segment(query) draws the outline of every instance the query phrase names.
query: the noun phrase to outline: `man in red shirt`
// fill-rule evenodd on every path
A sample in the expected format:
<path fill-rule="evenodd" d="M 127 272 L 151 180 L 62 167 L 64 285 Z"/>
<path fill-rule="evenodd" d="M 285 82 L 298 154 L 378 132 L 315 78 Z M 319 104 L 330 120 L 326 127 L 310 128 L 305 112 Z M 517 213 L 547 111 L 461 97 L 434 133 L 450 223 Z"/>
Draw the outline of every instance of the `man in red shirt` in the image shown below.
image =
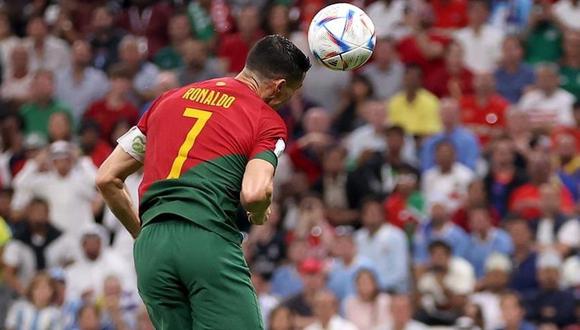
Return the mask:
<path fill-rule="evenodd" d="M 457 43 L 451 43 L 447 48 L 445 58 L 445 65 L 438 68 L 430 75 L 429 79 L 425 81 L 425 87 L 439 98 L 450 97 L 458 99 L 463 95 L 470 94 L 473 92 L 473 86 L 472 82 L 473 78 L 473 74 L 463 66 L 464 58 L 464 52 L 461 45 Z"/>
<path fill-rule="evenodd" d="M 461 121 L 478 136 L 482 146 L 486 146 L 489 141 L 494 137 L 500 135 L 505 127 L 504 114 L 510 103 L 496 92 L 494 76 L 490 73 L 483 73 L 476 76 L 474 81 L 475 93 L 470 95 L 466 95 L 462 97 L 460 102 L 461 110 Z"/>

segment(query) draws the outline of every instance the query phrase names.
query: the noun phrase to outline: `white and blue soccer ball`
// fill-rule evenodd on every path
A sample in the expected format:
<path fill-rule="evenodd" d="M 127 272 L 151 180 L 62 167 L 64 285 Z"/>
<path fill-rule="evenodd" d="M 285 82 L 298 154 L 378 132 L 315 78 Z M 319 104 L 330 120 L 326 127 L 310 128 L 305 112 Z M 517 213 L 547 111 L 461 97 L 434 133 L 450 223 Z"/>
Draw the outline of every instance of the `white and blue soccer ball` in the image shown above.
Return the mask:
<path fill-rule="evenodd" d="M 334 70 L 352 70 L 358 68 L 366 63 L 371 56 L 375 46 L 376 40 L 374 24 L 365 12 L 361 9 L 353 5 L 345 3 L 337 3 L 326 7 L 320 10 L 313 19 L 309 27 L 308 34 L 308 40 L 310 49 L 314 57 L 321 63 L 328 68 Z"/>

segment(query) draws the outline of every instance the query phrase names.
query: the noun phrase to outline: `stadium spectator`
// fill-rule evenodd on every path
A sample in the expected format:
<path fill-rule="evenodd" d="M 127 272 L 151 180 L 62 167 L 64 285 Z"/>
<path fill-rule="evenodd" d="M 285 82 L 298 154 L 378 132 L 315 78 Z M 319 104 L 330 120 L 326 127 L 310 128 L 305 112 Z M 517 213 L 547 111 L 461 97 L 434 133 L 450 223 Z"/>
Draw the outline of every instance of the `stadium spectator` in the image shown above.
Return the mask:
<path fill-rule="evenodd" d="M 169 45 L 162 48 L 157 51 L 154 56 L 154 63 L 162 70 L 173 70 L 181 67 L 184 63 L 181 48 L 185 42 L 191 39 L 192 35 L 189 20 L 186 14 L 182 13 L 178 13 L 171 17 L 167 27 L 167 31 L 170 41 Z"/>
<path fill-rule="evenodd" d="M 514 247 L 514 251 L 512 257 L 513 270 L 510 279 L 509 287 L 521 294 L 535 290 L 539 287 L 536 275 L 537 254 L 533 249 L 533 238 L 532 233 L 526 220 L 514 218 L 509 220 L 506 224 L 506 228 L 511 237 Z"/>
<path fill-rule="evenodd" d="M 561 198 L 558 187 L 548 183 L 540 186 L 539 190 L 540 196 L 539 201 L 541 213 L 539 217 L 533 220 L 532 225 L 534 232 L 535 240 L 541 250 L 550 249 L 554 249 L 559 253 L 561 257 L 565 257 L 571 252 L 578 248 L 580 244 L 580 224 L 577 219 L 571 218 L 563 214 L 560 208 L 561 202 Z"/>
<path fill-rule="evenodd" d="M 236 74 L 242 70 L 248 53 L 253 44 L 264 35 L 259 26 L 260 23 L 258 6 L 249 5 L 241 9 L 237 18 L 238 28 L 238 32 L 233 34 L 225 35 L 222 40 L 218 48 L 218 55 L 226 64 L 226 72 L 232 74 Z"/>
<path fill-rule="evenodd" d="M 106 140 L 102 139 L 99 125 L 97 123 L 90 121 L 84 121 L 79 128 L 79 146 L 83 154 L 89 156 L 96 167 L 100 166 L 112 151 L 112 148 Z"/>
<path fill-rule="evenodd" d="M 180 44 L 181 53 L 183 58 L 184 66 L 177 70 L 178 80 L 180 85 L 185 85 L 196 82 L 220 77 L 224 75 L 224 73 L 220 63 L 213 59 L 208 57 L 208 50 L 205 44 L 196 40 L 186 40 Z"/>
<path fill-rule="evenodd" d="M 77 326 L 78 330 L 94 330 L 101 329 L 103 325 L 101 322 L 101 316 L 100 309 L 96 305 L 91 303 L 87 303 L 79 309 L 76 317 L 78 325 Z"/>
<path fill-rule="evenodd" d="M 525 167 L 525 163 L 524 158 L 528 158 L 532 150 L 532 140 L 534 136 L 530 122 L 530 114 L 515 107 L 513 107 L 508 109 L 506 116 L 507 137 L 512 140 L 516 152 L 518 157 L 524 157 L 521 159 L 516 159 L 517 167 L 521 168 Z"/>
<path fill-rule="evenodd" d="M 410 284 L 408 278 L 410 273 L 409 268 L 409 255 L 405 233 L 399 228 L 385 222 L 385 216 L 381 200 L 369 199 L 363 202 L 361 206 L 361 219 L 363 227 L 356 232 L 355 236 L 355 240 L 358 252 L 360 256 L 368 258 L 373 263 L 376 268 L 378 277 L 378 283 L 381 290 L 388 290 L 392 292 L 403 293 L 409 292 Z"/>
<path fill-rule="evenodd" d="M 520 100 L 518 106 L 523 111 L 528 112 L 532 127 L 537 128 L 550 129 L 556 126 L 574 126 L 574 120 L 572 112 L 572 108 L 574 101 L 574 96 L 568 92 L 559 87 L 558 67 L 554 64 L 542 64 L 537 66 L 536 70 L 537 82 L 537 89 L 526 92 Z"/>
<path fill-rule="evenodd" d="M 67 104 L 70 108 L 75 122 L 79 122 L 89 105 L 93 102 L 103 97 L 109 91 L 109 83 L 105 74 L 99 70 L 89 66 L 92 56 L 90 46 L 86 41 L 78 40 L 72 46 L 72 63 L 69 67 L 59 70 L 55 77 L 56 83 L 56 94 L 57 98 Z"/>
<path fill-rule="evenodd" d="M 11 23 L 11 19 L 7 11 L 2 11 L 0 14 L 0 63 L 5 71 L 8 66 L 10 55 L 12 52 L 12 48 L 21 42 L 19 38 L 14 34 Z"/>
<path fill-rule="evenodd" d="M 436 165 L 436 151 L 439 145 L 442 141 L 446 141 L 452 144 L 455 152 L 456 160 L 473 171 L 477 170 L 477 164 L 480 152 L 477 138 L 472 132 L 461 124 L 459 103 L 452 99 L 442 99 L 440 112 L 443 131 L 425 140 L 421 149 L 421 170 L 424 172 L 432 168 Z"/>
<path fill-rule="evenodd" d="M 469 168 L 456 160 L 454 143 L 445 139 L 443 139 L 434 146 L 435 160 L 435 166 L 425 171 L 422 180 L 422 185 L 421 190 L 428 205 L 436 201 L 442 202 L 447 204 L 448 212 L 454 213 L 462 204 L 465 198 L 467 192 L 467 188 L 475 176 L 473 171 Z"/>
<path fill-rule="evenodd" d="M 223 0 L 199 0 L 201 1 L 191 2 L 187 7 L 187 12 L 193 33 L 196 38 L 210 44 L 215 44 L 217 38 L 222 37 L 235 29 L 235 24 L 231 14 L 231 9 L 227 1 Z"/>
<path fill-rule="evenodd" d="M 343 318 L 338 315 L 338 302 L 333 293 L 327 290 L 322 290 L 316 294 L 314 298 L 313 307 L 315 318 L 315 322 L 305 327 L 304 330 L 356 330 L 358 329 L 356 325 Z"/>
<path fill-rule="evenodd" d="M 131 89 L 131 73 L 129 68 L 121 64 L 116 64 L 109 69 L 109 76 L 111 87 L 109 91 L 105 97 L 92 103 L 88 108 L 83 117 L 85 121 L 89 120 L 99 125 L 101 136 L 105 139 L 109 140 L 112 134 L 115 124 L 121 121 L 126 121 L 131 125 L 136 124 L 138 117 L 138 110 L 131 102 L 129 96 Z"/>
<path fill-rule="evenodd" d="M 7 330 L 28 329 L 38 328 L 45 329 L 54 329 L 59 327 L 60 319 L 60 314 L 58 310 L 54 305 L 54 301 L 56 289 L 54 283 L 46 273 L 38 273 L 32 280 L 28 287 L 26 294 L 26 298 L 16 302 L 10 309 L 7 316 L 6 321 L 4 325 Z"/>
<path fill-rule="evenodd" d="M 329 70 L 327 67 L 312 59 L 312 66 L 305 78 L 303 82 L 302 94 L 307 99 L 331 113 L 335 113 L 338 109 L 340 102 L 340 97 L 336 96 L 341 95 L 347 90 L 350 83 L 350 79 L 351 75 L 347 72 Z"/>
<path fill-rule="evenodd" d="M 473 73 L 464 66 L 464 51 L 462 47 L 459 43 L 452 43 L 447 46 L 445 53 L 445 64 L 433 72 L 425 83 L 426 88 L 440 98 L 445 97 L 452 97 L 458 99 L 465 94 L 471 94 L 473 91 Z"/>
<path fill-rule="evenodd" d="M 110 329 L 136 329 L 137 315 L 139 304 L 134 293 L 123 289 L 120 279 L 112 275 L 105 278 L 103 285 L 103 295 L 97 298 L 97 302 L 100 306 L 102 310 L 101 321 L 105 328 Z"/>
<path fill-rule="evenodd" d="M 286 37 L 301 49 L 305 54 L 309 52 L 307 35 L 302 31 L 295 29 L 295 20 L 291 20 L 290 13 L 291 8 L 287 4 L 281 3 L 276 3 L 271 5 L 267 14 L 266 15 L 266 34 L 278 34 Z"/>
<path fill-rule="evenodd" d="M 475 73 L 490 72 L 494 70 L 501 55 L 501 46 L 504 36 L 502 31 L 486 23 L 489 16 L 489 4 L 485 1 L 476 0 L 469 3 L 469 26 L 456 32 L 454 36 L 455 40 L 460 43 L 465 51 L 464 62 L 466 67 Z"/>
<path fill-rule="evenodd" d="M 413 306 L 411 298 L 407 295 L 392 295 L 390 301 L 390 305 L 388 311 L 390 313 L 392 320 L 390 323 L 384 324 L 374 329 L 375 330 L 402 329 L 409 330 L 425 330 L 429 328 L 427 326 L 413 319 Z"/>
<path fill-rule="evenodd" d="M 376 273 L 370 270 L 362 269 L 356 275 L 356 294 L 347 298 L 344 303 L 345 318 L 352 322 L 359 329 L 372 329 L 382 324 L 390 323 L 392 317 L 389 313 L 377 311 L 386 311 L 390 303 L 390 299 L 389 295 L 381 292 L 378 285 Z"/>
<path fill-rule="evenodd" d="M 341 101 L 337 109 L 333 114 L 333 131 L 340 136 L 343 136 L 351 132 L 364 124 L 364 119 L 361 115 L 363 111 L 363 108 L 367 101 L 373 98 L 374 94 L 373 86 L 370 80 L 365 75 L 354 75 L 350 81 L 350 84 L 346 91 L 343 93 Z"/>
<path fill-rule="evenodd" d="M 563 29 L 576 30 L 580 30 L 580 3 L 576 0 L 560 0 L 553 5 L 553 11 L 552 15 L 554 15 L 556 20 L 561 26 Z"/>
<path fill-rule="evenodd" d="M 352 131 L 345 139 L 345 146 L 348 152 L 348 162 L 358 164 L 361 156 L 364 158 L 365 153 L 374 152 L 383 152 L 386 148 L 386 143 L 384 133 L 386 114 L 383 103 L 379 101 L 366 101 L 362 107 L 361 114 L 365 121 L 365 124 Z"/>
<path fill-rule="evenodd" d="M 30 68 L 34 71 L 41 69 L 48 70 L 54 72 L 58 71 L 69 66 L 71 61 L 69 46 L 63 40 L 50 35 L 45 20 L 40 16 L 35 16 L 28 21 L 27 28 L 27 37 L 25 40 L 25 44 L 29 51 Z"/>
<path fill-rule="evenodd" d="M 51 115 L 49 119 L 48 126 L 48 138 L 49 142 L 64 141 L 71 141 L 73 136 L 71 118 L 67 113 L 60 112 L 56 112 Z"/>
<path fill-rule="evenodd" d="M 152 63 L 147 61 L 146 56 L 146 49 L 143 40 L 133 35 L 127 35 L 120 42 L 118 51 L 121 65 L 126 66 L 132 78 L 132 89 L 131 98 L 133 103 L 138 106 L 151 99 L 155 96 L 153 89 L 159 73 L 159 69 Z"/>
<path fill-rule="evenodd" d="M 557 164 L 559 165 L 558 170 L 559 171 L 574 179 L 578 182 L 580 179 L 580 155 L 577 150 L 580 146 L 580 140 L 578 140 L 572 135 L 573 131 L 567 132 L 565 131 L 556 135 L 555 148 L 555 156 Z"/>
<path fill-rule="evenodd" d="M 156 98 L 160 96 L 164 93 L 168 91 L 176 88 L 180 86 L 177 75 L 175 71 L 161 71 L 157 77 L 157 80 L 154 89 L 154 95 L 156 97 L 152 100 L 144 104 L 139 110 L 139 118 L 144 115 L 151 106 Z"/>
<path fill-rule="evenodd" d="M 403 24 L 405 14 L 406 4 L 407 1 L 401 0 L 383 0 L 379 1 L 376 1 L 370 4 L 365 10 L 375 25 L 375 32 L 379 40 L 386 37 L 397 38 Z"/>
<path fill-rule="evenodd" d="M 492 253 L 485 261 L 485 276 L 478 282 L 477 286 L 479 290 L 470 297 L 470 302 L 481 306 L 482 314 L 485 325 L 485 330 L 495 330 L 499 328 L 503 325 L 500 305 L 501 296 L 506 293 L 512 267 L 511 262 L 507 256 L 499 253 Z"/>
<path fill-rule="evenodd" d="M 500 303 L 501 315 L 504 322 L 504 326 L 497 329 L 506 330 L 516 329 L 521 330 L 535 330 L 536 328 L 534 325 L 525 320 L 526 311 L 522 303 L 521 299 L 517 293 L 512 293 L 508 292 L 508 293 L 502 295 L 500 299 Z"/>
<path fill-rule="evenodd" d="M 91 27 L 92 32 L 87 38 L 92 48 L 93 57 L 92 61 L 92 65 L 96 68 L 104 71 L 108 70 L 110 65 L 118 61 L 118 53 L 117 55 L 118 46 L 123 38 L 124 32 L 114 25 L 114 14 L 111 8 L 107 6 L 98 6 L 93 12 Z"/>
<path fill-rule="evenodd" d="M 15 195 L 12 202 L 12 206 L 15 211 L 22 211 L 34 196 L 42 198 L 48 202 L 52 224 L 65 233 L 77 233 L 81 227 L 94 221 L 92 205 L 97 197 L 94 183 L 96 169 L 89 158 L 76 159 L 74 145 L 64 141 L 57 141 L 50 145 L 49 150 L 40 152 L 35 158 L 28 161 L 23 169 L 14 179 Z"/>
<path fill-rule="evenodd" d="M 476 208 L 472 208 L 469 212 L 469 223 L 471 231 L 469 246 L 467 250 L 466 259 L 470 262 L 474 269 L 477 278 L 482 278 L 484 274 L 486 260 L 495 253 L 506 255 L 510 255 L 513 251 L 513 244 L 510 237 L 507 232 L 500 228 L 493 228 L 491 218 L 488 208 L 482 205 Z"/>
<path fill-rule="evenodd" d="M 538 280 L 540 285 L 539 290 L 528 295 L 524 296 L 527 307 L 527 318 L 541 325 L 551 324 L 561 328 L 575 323 L 575 308 L 573 294 L 569 291 L 559 289 L 560 284 L 562 261 L 560 256 L 556 252 L 547 250 L 539 255 L 537 265 Z"/>
<path fill-rule="evenodd" d="M 32 96 L 31 89 L 32 83 L 34 76 L 29 65 L 29 56 L 27 48 L 21 43 L 17 43 L 9 48 L 10 52 L 7 56 L 7 65 L 3 67 L 3 71 L 4 75 L 0 89 L 0 95 L 4 100 L 13 102 L 19 105 L 30 100 Z"/>
<path fill-rule="evenodd" d="M 394 47 L 394 43 L 393 39 L 383 38 L 377 40 L 374 53 L 373 61 L 362 68 L 361 72 L 371 81 L 375 97 L 380 100 L 387 100 L 401 90 L 404 71 L 404 67 L 398 59 Z M 382 3 L 380 1 L 376 3 Z M 400 2 L 394 1 L 395 3 Z"/>
<path fill-rule="evenodd" d="M 310 194 L 303 197 L 299 203 L 298 214 L 298 220 L 293 231 L 293 236 L 300 239 L 307 239 L 309 246 L 309 252 L 311 256 L 322 258 L 326 256 L 333 240 L 334 228 L 329 222 L 326 213 L 326 206 L 317 194 Z"/>
<path fill-rule="evenodd" d="M 147 38 L 146 51 L 151 58 L 158 50 L 168 43 L 167 27 L 171 16 L 172 10 L 170 6 L 164 2 L 158 2 L 150 0 L 132 0 L 130 6 L 119 16 L 119 26 L 123 28 L 130 33 L 137 36 Z"/>
<path fill-rule="evenodd" d="M 308 257 L 308 242 L 304 239 L 295 239 L 289 243 L 287 249 L 287 263 L 279 266 L 273 273 L 271 281 L 272 286 L 271 293 L 283 299 L 285 299 L 299 293 L 303 288 L 303 283 L 299 273 L 301 266 Z"/>
<path fill-rule="evenodd" d="M 55 85 L 54 76 L 52 72 L 44 70 L 38 70 L 34 76 L 32 84 L 33 95 L 30 102 L 23 104 L 20 109 L 20 114 L 24 120 L 25 130 L 25 134 L 36 133 L 40 134 L 46 138 L 48 134 L 48 124 L 50 116 L 54 113 L 59 112 L 65 112 L 70 114 L 70 109 L 59 100 L 55 98 Z"/>
<path fill-rule="evenodd" d="M 564 39 L 564 55 L 562 61 L 562 65 L 560 68 L 560 83 L 562 88 L 574 95 L 576 100 L 580 100 L 580 31 L 566 31 Z M 577 14 L 580 15 L 580 9 Z"/>
<path fill-rule="evenodd" d="M 469 234 L 472 230 L 469 224 L 469 213 L 472 209 L 483 208 L 487 209 L 490 217 L 491 224 L 496 228 L 499 224 L 501 219 L 498 213 L 491 206 L 485 188 L 485 183 L 479 178 L 472 181 L 468 186 L 466 198 L 459 209 L 452 215 L 452 221 Z"/>
<path fill-rule="evenodd" d="M 494 74 L 498 93 L 511 103 L 516 104 L 527 89 L 529 89 L 535 83 L 535 74 L 531 66 L 523 62 L 523 48 L 522 41 L 515 35 L 510 35 L 503 39 L 501 60 Z"/>
<path fill-rule="evenodd" d="M 533 64 L 544 62 L 557 62 L 560 58 L 562 54 L 562 33 L 558 28 L 553 19 L 552 6 L 551 2 L 547 1 L 543 1 L 536 4 L 530 14 L 528 21 L 525 46 L 526 62 Z"/>
<path fill-rule="evenodd" d="M 403 167 L 398 170 L 398 174 L 396 178 L 396 185 L 394 189 L 385 200 L 384 206 L 387 219 L 389 223 L 402 229 L 408 236 L 412 237 L 418 223 L 422 221 L 426 218 L 425 209 L 425 202 L 423 197 L 418 188 L 418 174 L 411 168 L 407 168 Z"/>
<path fill-rule="evenodd" d="M 502 134 L 505 128 L 505 113 L 509 105 L 508 101 L 501 96 L 496 92 L 494 75 L 487 73 L 481 73 L 476 76 L 474 80 L 475 91 L 473 95 L 467 95 L 462 97 L 460 101 L 461 113 L 461 122 L 469 129 L 479 137 L 479 143 L 485 148 L 490 140 Z"/>
<path fill-rule="evenodd" d="M 429 252 L 430 256 L 429 265 L 426 272 L 419 277 L 417 287 L 420 297 L 420 309 L 417 315 L 418 320 L 430 326 L 441 325 L 453 325 L 458 317 L 462 314 L 463 307 L 467 301 L 467 296 L 474 291 L 476 282 L 473 269 L 469 263 L 463 259 L 452 256 L 451 246 L 442 241 L 434 241 L 429 244 Z"/>
<path fill-rule="evenodd" d="M 412 65 L 408 65 L 405 70 L 403 85 L 404 90 L 394 95 L 388 102 L 388 118 L 391 124 L 402 126 L 407 133 L 416 136 L 424 137 L 438 132 L 442 129 L 439 114 L 439 102 L 436 96 L 433 95 L 422 87 L 422 71 L 419 66 Z"/>
<path fill-rule="evenodd" d="M 295 315 L 291 310 L 286 307 L 282 305 L 278 305 L 277 307 L 273 309 L 269 316 L 268 323 L 270 330 L 291 330 L 295 329 L 294 320 Z"/>
<path fill-rule="evenodd" d="M 468 254 L 469 242 L 469 237 L 462 229 L 451 222 L 449 218 L 448 207 L 440 202 L 435 202 L 430 209 L 430 217 L 429 221 L 420 225 L 417 229 L 413 238 L 413 260 L 416 271 L 420 273 L 428 266 L 429 256 L 429 247 L 432 242 L 442 240 L 445 244 L 449 245 L 454 256 L 463 257 Z"/>

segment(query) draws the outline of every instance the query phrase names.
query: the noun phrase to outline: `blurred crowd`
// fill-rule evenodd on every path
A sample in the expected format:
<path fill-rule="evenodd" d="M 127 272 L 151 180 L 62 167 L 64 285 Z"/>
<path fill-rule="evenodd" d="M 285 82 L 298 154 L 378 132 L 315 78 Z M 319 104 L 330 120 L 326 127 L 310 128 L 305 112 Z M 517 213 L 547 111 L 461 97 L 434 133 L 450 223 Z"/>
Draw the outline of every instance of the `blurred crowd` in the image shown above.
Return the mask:
<path fill-rule="evenodd" d="M 493 330 L 580 329 L 580 1 L 576 0 L 360 0 L 351 2 L 365 9 L 375 23 L 377 43 L 372 61 L 356 72 L 331 71 L 314 62 L 302 88 L 279 112 L 289 128 L 288 150 L 279 161 L 272 215 L 267 225 L 250 227 L 242 211 L 237 222 L 246 235 L 243 245 L 267 330 L 367 330 L 449 328 Z M 239 72 L 253 43 L 266 34 L 282 34 L 308 53 L 305 31 L 314 14 L 330 0 L 199 0 L 195 1 L 110 0 L 0 1 L 0 247 L 0 329 L 148 330 L 153 329 L 136 291 L 131 238 L 102 203 L 93 184 L 96 170 L 115 146 L 117 138 L 133 126 L 155 98 L 171 88 Z M 127 179 L 128 191 L 136 201 L 140 172 Z"/>

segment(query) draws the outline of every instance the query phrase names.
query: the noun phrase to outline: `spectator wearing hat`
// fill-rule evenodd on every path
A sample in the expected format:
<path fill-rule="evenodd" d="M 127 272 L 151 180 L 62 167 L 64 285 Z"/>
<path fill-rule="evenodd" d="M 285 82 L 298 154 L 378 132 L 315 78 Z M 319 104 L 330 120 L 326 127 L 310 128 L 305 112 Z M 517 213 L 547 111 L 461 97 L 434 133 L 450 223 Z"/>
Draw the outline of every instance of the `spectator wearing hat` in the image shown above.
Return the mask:
<path fill-rule="evenodd" d="M 467 251 L 466 258 L 474 268 L 475 273 L 477 278 L 482 278 L 484 275 L 486 259 L 495 253 L 499 253 L 505 255 L 511 255 L 513 251 L 513 244 L 510 235 L 502 229 L 493 227 L 489 210 L 486 205 L 472 208 L 469 212 L 469 225 L 471 230 L 470 241 Z"/>
<path fill-rule="evenodd" d="M 338 315 L 338 301 L 332 292 L 328 290 L 322 290 L 314 296 L 313 309 L 315 318 L 315 322 L 305 327 L 304 330 L 355 330 L 359 329 L 356 325 Z"/>
<path fill-rule="evenodd" d="M 391 297 L 389 307 L 386 312 L 391 315 L 391 320 L 388 324 L 383 324 L 373 329 L 374 330 L 389 330 L 393 329 L 416 330 L 425 330 L 429 328 L 427 326 L 413 319 L 414 310 L 411 298 L 407 295 L 395 295 Z"/>
<path fill-rule="evenodd" d="M 94 184 L 96 169 L 89 158 L 85 157 L 76 159 L 74 146 L 68 142 L 58 141 L 50 145 L 49 150 L 39 153 L 36 158 L 28 161 L 23 169 L 14 179 L 15 195 L 11 205 L 16 212 L 23 210 L 33 196 L 41 197 L 48 202 L 52 224 L 60 230 L 66 233 L 78 233 L 82 226 L 93 222 L 94 218 L 92 205 L 97 196 Z"/>
<path fill-rule="evenodd" d="M 494 73 L 495 80 L 498 93 L 512 104 L 517 104 L 523 93 L 533 85 L 535 81 L 535 74 L 533 68 L 527 64 L 523 62 L 523 54 L 524 54 L 522 42 L 516 35 L 510 35 L 503 40 L 502 47 L 502 52 L 501 59 L 497 68 Z"/>
<path fill-rule="evenodd" d="M 501 296 L 508 291 L 508 285 L 512 268 L 511 262 L 508 256 L 495 252 L 488 256 L 485 262 L 485 276 L 478 282 L 479 291 L 470 296 L 470 302 L 480 305 L 485 326 L 485 330 L 495 330 L 499 328 L 503 325 L 500 304 Z"/>
<path fill-rule="evenodd" d="M 347 298 L 344 302 L 344 311 L 345 317 L 360 329 L 372 329 L 380 325 L 391 321 L 391 315 L 385 312 L 390 304 L 390 298 L 388 294 L 380 292 L 377 280 L 377 276 L 375 272 L 369 269 L 360 269 L 356 275 L 356 290 L 355 294 Z"/>
<path fill-rule="evenodd" d="M 513 292 L 509 292 L 504 294 L 500 298 L 500 304 L 499 306 L 504 325 L 496 329 L 500 330 L 535 330 L 537 326 L 525 320 L 526 311 L 518 294 Z"/>
<path fill-rule="evenodd" d="M 373 61 L 363 67 L 362 74 L 368 78 L 372 84 L 375 97 L 382 101 L 387 100 L 401 90 L 404 71 L 404 67 L 398 59 L 394 45 L 394 40 L 387 38 L 379 38 L 376 42 Z"/>
<path fill-rule="evenodd" d="M 512 255 L 512 260 L 513 270 L 511 275 L 509 287 L 521 294 L 536 290 L 538 287 L 538 283 L 536 273 L 537 254 L 533 249 L 534 243 L 532 233 L 526 220 L 515 218 L 506 221 L 506 228 L 511 237 L 514 247 L 514 251 Z"/>
<path fill-rule="evenodd" d="M 464 307 L 469 295 L 474 291 L 476 282 L 475 275 L 472 266 L 464 259 L 452 256 L 451 246 L 443 241 L 434 241 L 429 244 L 429 253 L 430 255 L 426 272 L 419 277 L 417 286 L 420 296 L 420 301 L 421 309 L 418 313 L 417 319 L 422 322 L 428 325 L 452 325 L 463 312 Z"/>
<path fill-rule="evenodd" d="M 408 245 L 405 233 L 399 228 L 385 222 L 385 215 L 381 200 L 370 198 L 362 202 L 361 213 L 361 219 L 363 227 L 355 233 L 355 240 L 358 252 L 361 257 L 368 258 L 376 267 L 378 278 L 378 283 L 380 290 L 401 293 L 407 293 L 410 287 L 409 279 L 410 271 L 409 266 L 410 258 L 408 249 Z"/>
<path fill-rule="evenodd" d="M 548 250 L 539 254 L 537 265 L 537 273 L 539 284 L 540 285 L 538 290 L 525 296 L 527 315 L 528 319 L 541 325 L 547 324 L 551 324 L 561 328 L 575 323 L 575 302 L 573 294 L 571 292 L 560 289 L 562 260 L 558 253 L 554 251 Z"/>
<path fill-rule="evenodd" d="M 293 312 L 296 313 L 296 325 L 300 328 L 304 327 L 316 321 L 315 314 L 314 314 L 316 305 L 315 304 L 317 295 L 324 290 L 326 283 L 326 272 L 322 261 L 313 257 L 309 257 L 300 263 L 299 270 L 303 283 L 303 288 L 299 293 L 288 298 L 282 304 L 287 307 Z"/>
<path fill-rule="evenodd" d="M 109 89 L 109 83 L 107 77 L 102 71 L 90 66 L 92 55 L 92 51 L 88 42 L 81 40 L 73 42 L 72 49 L 72 62 L 69 66 L 58 71 L 56 75 L 56 97 L 71 107 L 72 114 L 75 122 L 79 122 L 90 104 L 106 95 Z"/>

